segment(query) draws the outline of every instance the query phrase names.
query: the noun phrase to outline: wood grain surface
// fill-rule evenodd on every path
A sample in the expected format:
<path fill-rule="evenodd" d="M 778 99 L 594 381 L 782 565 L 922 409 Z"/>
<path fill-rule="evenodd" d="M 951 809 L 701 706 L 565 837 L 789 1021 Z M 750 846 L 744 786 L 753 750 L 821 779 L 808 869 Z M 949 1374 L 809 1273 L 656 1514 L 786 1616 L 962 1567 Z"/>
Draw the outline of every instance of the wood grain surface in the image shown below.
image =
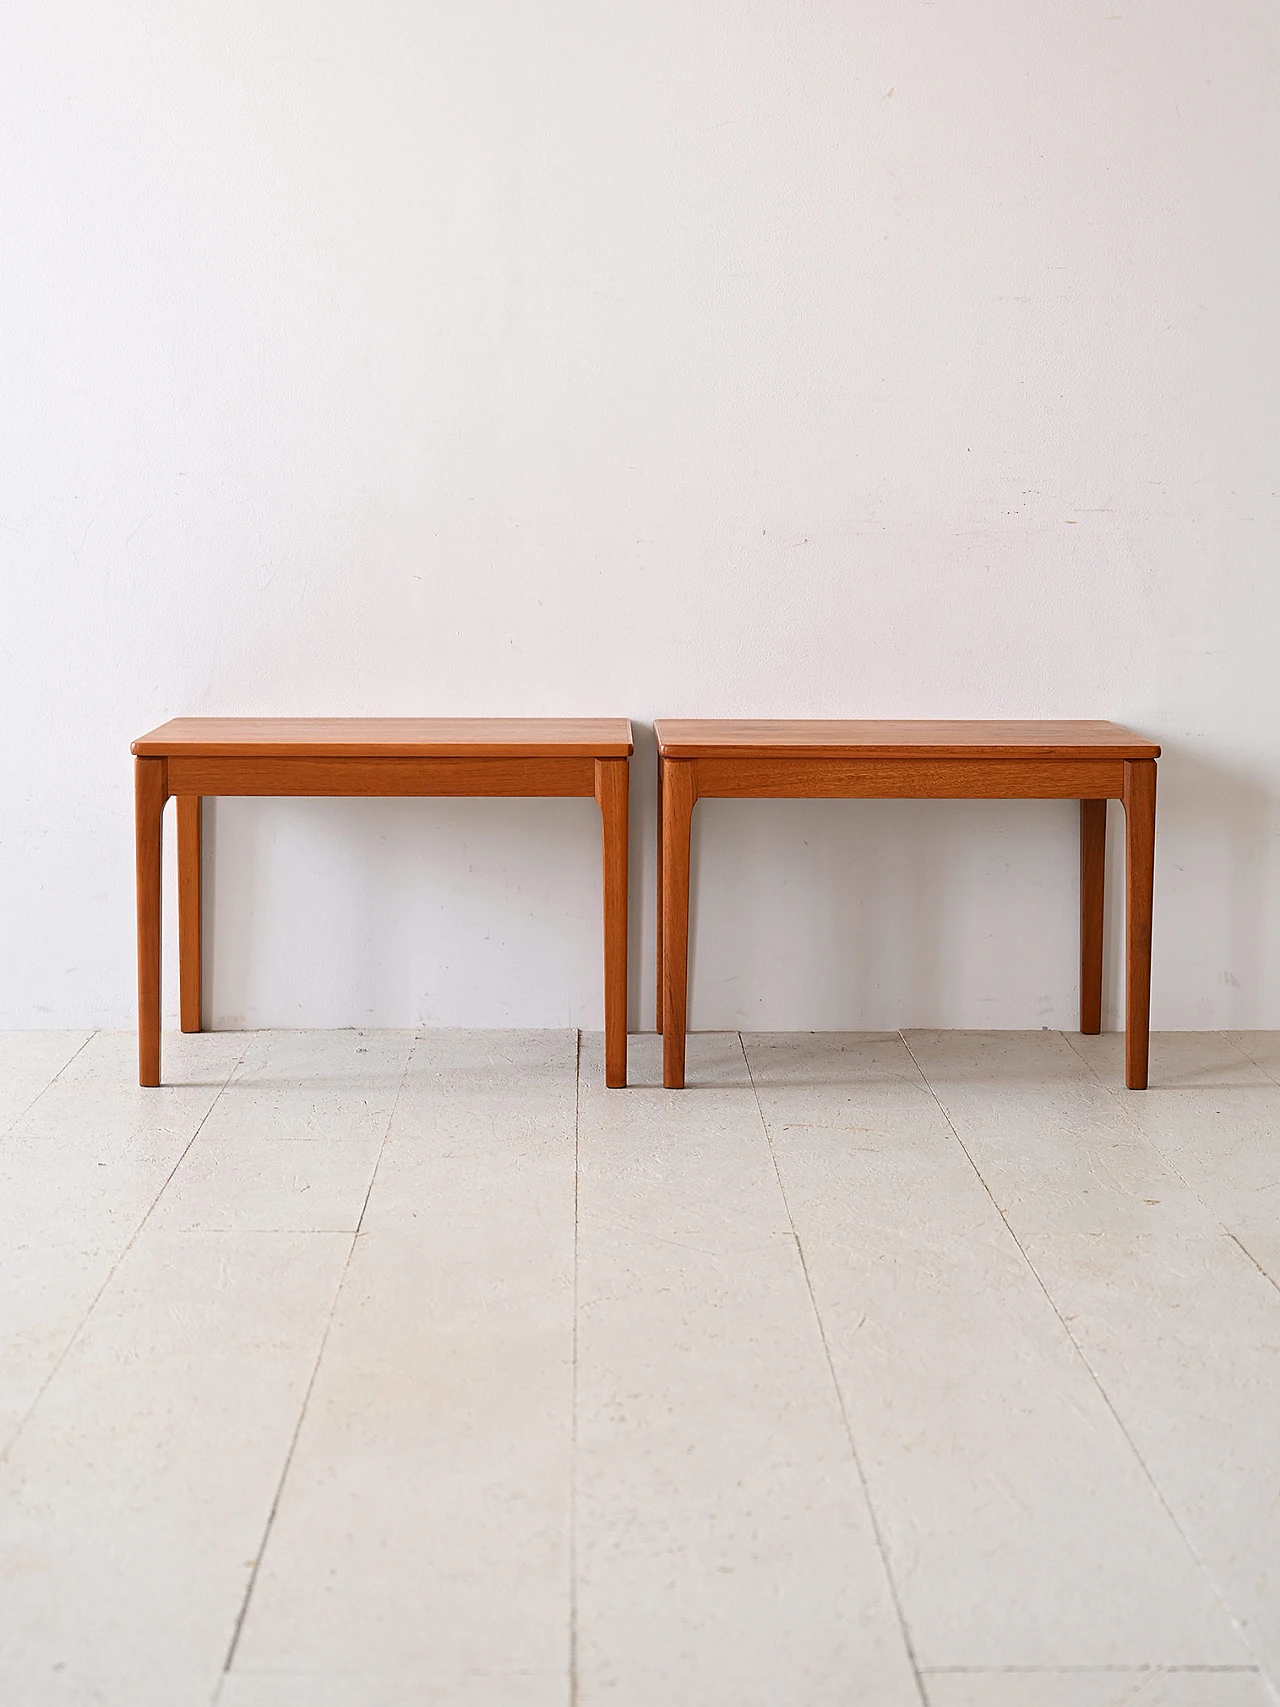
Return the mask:
<path fill-rule="evenodd" d="M 371 755 L 364 753 L 294 756 L 241 754 L 203 755 L 180 750 L 167 760 L 169 792 L 176 795 L 229 796 L 408 797 L 592 797 L 595 790 L 595 759 L 587 755 L 525 753 L 504 755 L 444 755 L 428 750 L 416 756 Z"/>
<path fill-rule="evenodd" d="M 595 794 L 602 818 L 603 872 L 606 1087 L 617 1088 L 627 1084 L 627 993 L 629 843 L 628 822 L 629 792 L 629 763 L 624 759 L 603 759 L 595 761 Z"/>
<path fill-rule="evenodd" d="M 1104 720 L 1032 721 L 705 720 L 661 719 L 654 724 L 660 754 L 673 758 L 780 756 L 781 750 L 794 757 L 935 757 L 1158 758 L 1160 747 L 1135 732 Z"/>
<path fill-rule="evenodd" d="M 152 1088 L 160 1084 L 162 933 L 162 819 L 167 796 L 165 762 L 162 758 L 135 759 L 135 800 L 139 1083 Z"/>
<path fill-rule="evenodd" d="M 1145 1089 L 1148 1085 L 1155 827 L 1157 768 L 1152 761 L 1137 761 L 1125 764 L 1124 804 L 1126 823 L 1126 894 L 1125 917 L 1126 941 L 1126 1086 L 1131 1089 Z"/>
<path fill-rule="evenodd" d="M 775 749 L 686 761 L 696 765 L 698 798 L 762 798 L 1119 799 L 1123 794 L 1124 760 L 1110 756 L 1048 758 L 1033 751 L 1023 754 L 941 756 L 924 747 L 914 757 L 857 755 L 818 756 Z"/>
<path fill-rule="evenodd" d="M 1104 929 L 1107 808 L 1106 800 L 1082 799 L 1080 803 L 1080 1032 L 1085 1035 L 1100 1034 L 1104 969 Z"/>
<path fill-rule="evenodd" d="M 182 1032 L 200 1032 L 202 1024 L 202 798 L 198 795 L 180 795 L 176 801 L 177 833 L 180 1024 Z"/>
<path fill-rule="evenodd" d="M 633 751 L 631 726 L 628 719 L 290 718 L 173 718 L 132 743 L 135 756 L 376 757 L 569 757 L 626 757 Z"/>

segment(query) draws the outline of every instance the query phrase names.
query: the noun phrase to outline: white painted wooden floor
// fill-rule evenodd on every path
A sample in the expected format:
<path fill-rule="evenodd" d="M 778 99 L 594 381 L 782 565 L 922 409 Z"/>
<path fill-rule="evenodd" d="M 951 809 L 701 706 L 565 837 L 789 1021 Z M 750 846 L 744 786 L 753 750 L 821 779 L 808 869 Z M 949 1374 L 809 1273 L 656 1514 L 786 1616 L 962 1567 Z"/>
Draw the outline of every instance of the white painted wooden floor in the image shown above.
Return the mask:
<path fill-rule="evenodd" d="M 632 1039 L 632 1090 L 604 1091 L 599 1038 L 563 1033 L 272 1033 L 165 1037 L 165 1088 L 139 1091 L 132 1035 L 4 1034 L 0 1048 L 0 1704 L 21 1707 L 1264 1707 L 1280 1677 L 1280 1033 L 1157 1038 L 1149 1093 L 1122 1089 L 1120 1040 L 1048 1033 L 692 1037 L 687 1092 L 658 1090 L 660 1040 Z"/>

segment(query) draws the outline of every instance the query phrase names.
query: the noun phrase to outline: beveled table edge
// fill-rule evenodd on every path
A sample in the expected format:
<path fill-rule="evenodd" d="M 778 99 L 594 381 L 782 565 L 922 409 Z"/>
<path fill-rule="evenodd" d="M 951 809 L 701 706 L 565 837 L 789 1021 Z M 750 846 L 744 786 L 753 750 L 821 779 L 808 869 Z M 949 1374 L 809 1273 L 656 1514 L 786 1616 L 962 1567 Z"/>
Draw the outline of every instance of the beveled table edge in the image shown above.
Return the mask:
<path fill-rule="evenodd" d="M 969 760 L 991 758 L 1014 760 L 1153 759 L 1160 757 L 1161 747 L 1128 728 L 1101 720 L 922 720 L 888 719 L 830 720 L 670 719 L 654 720 L 659 757 L 674 759 L 942 759 Z M 947 741 L 944 736 L 922 736 L 919 740 L 843 741 L 836 732 L 844 728 L 870 729 L 878 725 L 897 730 L 918 726 L 922 731 L 962 728 L 967 724 L 972 730 L 1026 728 L 1028 739 Z M 1102 739 L 1036 738 L 1032 732 L 1046 729 L 1071 730 L 1073 723 L 1081 731 L 1107 732 Z M 762 725 L 775 732 L 795 728 L 794 738 L 776 735 L 764 740 L 757 738 Z M 815 739 L 814 728 L 832 731 Z M 682 734 L 667 732 L 678 726 Z"/>
<path fill-rule="evenodd" d="M 634 754 L 633 732 L 628 718 L 574 719 L 446 719 L 366 718 L 336 719 L 264 718 L 260 719 L 174 718 L 132 741 L 129 750 L 136 757 L 283 758 L 375 759 L 380 758 L 497 758 L 516 760 L 527 758 L 625 758 Z M 476 725 L 478 733 L 474 739 L 386 740 L 283 739 L 267 734 L 246 736 L 167 734 L 176 723 L 184 726 L 254 722 L 268 728 L 273 723 L 296 725 L 310 721 L 320 724 L 399 725 L 413 721 Z M 570 728 L 576 723 L 586 726 L 615 724 L 617 735 L 602 739 L 550 737 L 538 732 L 552 725 Z M 498 725 L 515 729 L 523 723 L 529 726 L 529 734 L 487 739 L 479 731 Z"/>

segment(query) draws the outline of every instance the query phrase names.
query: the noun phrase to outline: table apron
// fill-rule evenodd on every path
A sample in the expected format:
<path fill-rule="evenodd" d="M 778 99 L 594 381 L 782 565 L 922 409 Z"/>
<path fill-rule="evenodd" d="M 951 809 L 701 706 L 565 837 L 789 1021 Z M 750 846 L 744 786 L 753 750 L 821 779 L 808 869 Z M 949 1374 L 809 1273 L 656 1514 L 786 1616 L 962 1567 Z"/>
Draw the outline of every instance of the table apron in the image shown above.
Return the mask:
<path fill-rule="evenodd" d="M 592 797 L 595 792 L 595 759 L 591 757 L 462 758 L 458 757 L 214 757 L 170 754 L 167 759 L 167 792 L 171 795 L 227 796 L 414 797 Z"/>
<path fill-rule="evenodd" d="M 1054 760 L 1045 757 L 880 759 L 868 758 L 725 757 L 692 759 L 697 797 L 788 798 L 1106 799 L 1123 797 L 1124 760 L 1116 758 Z"/>

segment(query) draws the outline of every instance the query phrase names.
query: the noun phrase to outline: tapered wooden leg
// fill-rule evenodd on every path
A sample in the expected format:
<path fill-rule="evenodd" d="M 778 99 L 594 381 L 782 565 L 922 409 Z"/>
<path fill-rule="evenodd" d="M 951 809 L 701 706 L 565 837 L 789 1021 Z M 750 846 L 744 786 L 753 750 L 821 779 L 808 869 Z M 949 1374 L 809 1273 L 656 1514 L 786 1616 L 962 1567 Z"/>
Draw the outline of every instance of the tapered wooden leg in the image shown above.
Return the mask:
<path fill-rule="evenodd" d="M 202 802 L 200 796 L 177 796 L 178 927 L 180 982 L 180 1023 L 182 1032 L 199 1032 L 202 1028 L 201 997 L 201 816 Z"/>
<path fill-rule="evenodd" d="M 668 1088 L 683 1088 L 685 1081 L 685 1064 L 691 820 L 696 797 L 694 766 L 690 761 L 662 760 L 663 828 L 663 959 L 662 982 L 663 1012 L 663 1084 Z"/>
<path fill-rule="evenodd" d="M 1155 760 L 1125 760 L 1123 798 L 1126 816 L 1126 1082 L 1130 1089 L 1146 1089 L 1148 1081 L 1156 784 Z"/>
<path fill-rule="evenodd" d="M 656 885 L 656 1030 L 660 1036 L 663 1030 L 664 984 L 663 961 L 663 840 L 664 836 L 663 813 L 663 762 L 659 756 L 657 772 Z"/>
<path fill-rule="evenodd" d="M 624 1087 L 627 1079 L 627 994 L 628 876 L 628 821 L 629 763 L 625 758 L 597 759 L 595 765 L 595 793 L 602 815 L 605 1002 L 605 1077 L 608 1088 Z"/>
<path fill-rule="evenodd" d="M 166 762 L 163 758 L 135 758 L 136 907 L 137 911 L 139 1083 L 144 1086 L 160 1085 L 161 1016 L 161 912 L 162 820 L 166 794 Z"/>
<path fill-rule="evenodd" d="M 1080 1030 L 1082 1034 L 1098 1034 L 1101 1028 L 1107 803 L 1105 799 L 1080 801 Z"/>

